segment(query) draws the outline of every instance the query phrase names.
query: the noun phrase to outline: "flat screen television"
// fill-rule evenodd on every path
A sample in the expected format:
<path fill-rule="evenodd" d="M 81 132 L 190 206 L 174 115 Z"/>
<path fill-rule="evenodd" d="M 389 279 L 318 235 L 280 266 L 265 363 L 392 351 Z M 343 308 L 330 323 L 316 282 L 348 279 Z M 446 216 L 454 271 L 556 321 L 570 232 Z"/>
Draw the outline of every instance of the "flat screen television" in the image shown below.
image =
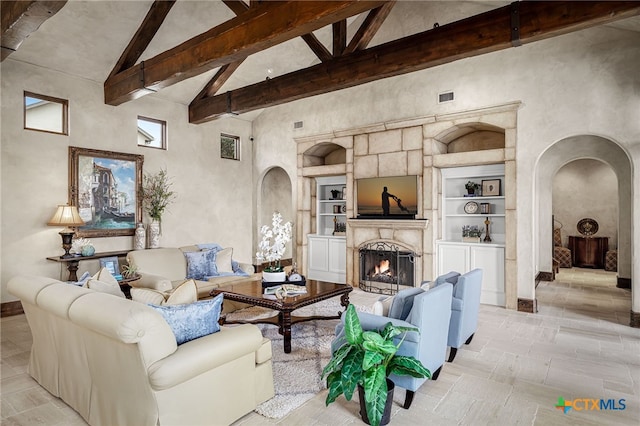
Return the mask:
<path fill-rule="evenodd" d="M 414 219 L 417 213 L 418 201 L 417 176 L 414 175 L 410 176 L 383 177 L 373 178 L 356 179 L 357 193 L 357 218 L 362 219 Z"/>

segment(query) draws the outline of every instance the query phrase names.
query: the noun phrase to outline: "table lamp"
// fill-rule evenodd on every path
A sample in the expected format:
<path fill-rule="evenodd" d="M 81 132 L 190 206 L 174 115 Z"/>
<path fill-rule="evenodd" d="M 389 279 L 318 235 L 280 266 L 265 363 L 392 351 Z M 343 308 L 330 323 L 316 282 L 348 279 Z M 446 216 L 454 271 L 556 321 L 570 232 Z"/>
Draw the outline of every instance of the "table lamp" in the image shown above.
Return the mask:
<path fill-rule="evenodd" d="M 62 238 L 62 246 L 66 253 L 60 257 L 62 258 L 68 258 L 73 256 L 69 252 L 72 246 L 72 241 L 74 233 L 73 227 L 81 226 L 85 224 L 80 216 L 76 206 L 63 205 L 59 205 L 55 213 L 47 225 L 52 226 L 66 226 L 63 230 L 59 232 Z"/>

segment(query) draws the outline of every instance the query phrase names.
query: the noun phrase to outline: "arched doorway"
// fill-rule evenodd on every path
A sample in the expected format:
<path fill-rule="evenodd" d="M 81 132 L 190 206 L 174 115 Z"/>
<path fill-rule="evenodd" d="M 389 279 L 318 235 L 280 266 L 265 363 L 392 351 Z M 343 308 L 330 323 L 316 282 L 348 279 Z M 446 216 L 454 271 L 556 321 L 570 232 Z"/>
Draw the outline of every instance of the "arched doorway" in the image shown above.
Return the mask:
<path fill-rule="evenodd" d="M 536 168 L 536 176 L 535 191 L 537 210 L 534 218 L 537 231 L 535 257 L 536 271 L 552 271 L 553 228 L 552 217 L 553 180 L 559 170 L 566 164 L 579 159 L 595 159 L 604 163 L 611 167 L 617 178 L 618 206 L 618 239 L 617 243 L 618 253 L 618 281 L 620 285 L 632 282 L 632 257 L 633 253 L 632 222 L 632 204 L 631 163 L 628 156 L 621 147 L 612 141 L 598 136 L 588 135 L 580 135 L 571 137 L 558 141 L 550 147 L 540 156 Z"/>

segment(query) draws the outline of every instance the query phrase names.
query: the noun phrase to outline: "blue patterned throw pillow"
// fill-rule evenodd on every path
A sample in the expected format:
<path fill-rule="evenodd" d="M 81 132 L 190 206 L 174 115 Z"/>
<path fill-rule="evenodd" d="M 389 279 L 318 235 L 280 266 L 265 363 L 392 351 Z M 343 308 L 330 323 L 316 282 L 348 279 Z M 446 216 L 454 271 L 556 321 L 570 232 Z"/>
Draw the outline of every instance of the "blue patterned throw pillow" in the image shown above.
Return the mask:
<path fill-rule="evenodd" d="M 220 329 L 218 322 L 221 310 L 223 298 L 223 293 L 213 298 L 189 304 L 164 306 L 148 305 L 159 312 L 164 318 L 171 328 L 175 336 L 178 345 L 219 331 Z"/>
<path fill-rule="evenodd" d="M 207 251 L 189 252 L 185 252 L 184 254 L 187 260 L 187 278 L 198 280 L 204 280 L 206 277 L 218 275 L 218 272 L 216 266 L 216 252 L 213 250 L 205 250 Z"/>

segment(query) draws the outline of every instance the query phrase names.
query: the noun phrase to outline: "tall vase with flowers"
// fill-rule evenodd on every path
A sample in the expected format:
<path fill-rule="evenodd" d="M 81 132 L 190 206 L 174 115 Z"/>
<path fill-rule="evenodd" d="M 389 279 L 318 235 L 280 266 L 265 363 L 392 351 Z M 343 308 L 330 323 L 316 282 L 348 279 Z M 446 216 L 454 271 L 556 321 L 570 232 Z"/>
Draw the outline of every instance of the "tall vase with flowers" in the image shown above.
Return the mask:
<path fill-rule="evenodd" d="M 258 250 L 256 254 L 256 259 L 260 262 L 270 262 L 263 270 L 263 280 L 271 282 L 282 282 L 286 280 L 286 276 L 284 268 L 281 264 L 281 260 L 286 248 L 286 244 L 291 241 L 292 235 L 292 226 L 291 222 L 283 223 L 282 215 L 278 212 L 274 212 L 272 218 L 272 226 L 270 229 L 267 225 L 263 225 L 260 230 L 260 234 L 262 238 L 258 246 Z"/>
<path fill-rule="evenodd" d="M 175 192 L 171 190 L 172 183 L 165 169 L 161 169 L 157 174 L 145 174 L 143 178 L 142 197 L 144 207 L 152 222 L 149 226 L 149 248 L 155 248 L 159 247 L 159 237 L 161 233 L 161 220 L 165 210 L 175 199 Z"/>

